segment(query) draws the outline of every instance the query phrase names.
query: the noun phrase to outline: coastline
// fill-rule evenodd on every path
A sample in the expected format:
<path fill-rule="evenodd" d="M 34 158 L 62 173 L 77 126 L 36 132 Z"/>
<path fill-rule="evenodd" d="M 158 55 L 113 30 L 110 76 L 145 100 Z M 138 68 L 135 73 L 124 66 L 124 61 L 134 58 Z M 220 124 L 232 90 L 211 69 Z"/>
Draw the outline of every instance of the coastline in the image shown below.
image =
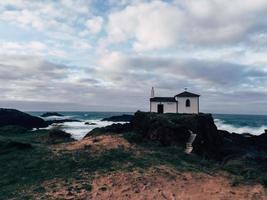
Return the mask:
<path fill-rule="evenodd" d="M 85 138 L 75 141 L 69 137 L 72 136 L 59 128 L 33 130 L 9 126 L 0 128 L 0 162 L 3 163 L 0 168 L 0 185 L 4 185 L 0 190 L 0 199 L 16 199 L 20 198 L 29 199 L 138 199 L 145 198 L 149 199 L 174 198 L 189 198 L 193 200 L 197 200 L 201 197 L 212 199 L 243 199 L 247 198 L 254 199 L 263 199 L 267 197 L 266 188 L 267 188 L 266 153 L 264 143 L 261 149 L 255 148 L 256 136 L 252 140 L 228 133 L 217 131 L 210 114 L 192 115 L 162 115 L 137 112 L 131 124 L 112 125 L 96 129 L 88 134 Z M 193 147 L 193 153 L 189 154 L 185 153 L 185 142 L 187 141 L 188 131 L 187 126 L 198 134 Z M 248 149 L 245 145 L 251 145 Z"/>
<path fill-rule="evenodd" d="M 106 121 L 106 123 L 101 121 L 104 118 L 126 114 L 135 114 L 132 112 L 71 112 L 65 111 L 67 112 L 58 112 L 64 115 L 63 117 L 54 116 L 42 118 L 46 120 L 67 119 L 73 119 L 82 121 L 80 122 L 66 122 L 61 125 L 65 126 L 64 130 L 69 132 L 73 135 L 75 139 L 80 139 L 88 132 L 95 128 L 107 126 L 113 123 Z M 252 115 L 228 114 L 212 114 L 214 118 L 214 121 L 218 129 L 227 131 L 231 133 L 232 132 L 240 134 L 249 133 L 253 135 L 258 135 L 262 134 L 267 127 L 267 115 Z M 26 112 L 35 116 L 40 116 L 43 112 L 37 111 L 39 112 Z M 95 123 L 97 124 L 94 126 L 84 126 L 84 122 Z M 259 123 L 255 122 L 260 119 Z M 113 122 L 116 123 L 124 123 L 122 122 Z"/>

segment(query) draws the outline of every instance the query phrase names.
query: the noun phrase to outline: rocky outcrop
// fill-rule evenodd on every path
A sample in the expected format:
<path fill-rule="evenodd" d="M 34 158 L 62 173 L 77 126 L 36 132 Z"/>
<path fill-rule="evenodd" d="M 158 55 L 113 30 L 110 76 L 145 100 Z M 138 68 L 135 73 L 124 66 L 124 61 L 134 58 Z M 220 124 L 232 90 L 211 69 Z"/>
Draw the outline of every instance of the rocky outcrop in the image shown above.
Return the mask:
<path fill-rule="evenodd" d="M 60 127 L 55 127 L 51 129 L 50 128 L 49 135 L 49 140 L 54 142 L 58 140 L 73 141 L 75 140 L 72 137 L 71 139 L 71 134 L 67 133 L 59 128 Z"/>
<path fill-rule="evenodd" d="M 88 125 L 97 125 L 97 123 L 91 122 L 86 122 L 83 124 Z"/>
<path fill-rule="evenodd" d="M 248 134 L 244 134 L 230 133 L 224 130 L 219 130 L 220 134 L 223 136 L 224 140 L 223 150 L 225 157 L 230 156 L 238 156 L 248 154 L 252 154 L 258 152 L 267 152 L 267 134 L 266 132 L 258 136 Z"/>
<path fill-rule="evenodd" d="M 108 125 L 110 126 L 96 128 L 90 131 L 85 137 L 85 138 L 91 136 L 91 135 L 95 135 L 107 133 L 123 133 L 127 132 L 132 131 L 132 127 L 130 123 L 120 124 L 122 123 L 115 123 L 117 124 Z"/>
<path fill-rule="evenodd" d="M 114 116 L 107 118 L 102 119 L 101 121 L 105 121 L 118 122 L 129 122 L 133 119 L 133 115 L 130 115 L 125 114 L 118 116 Z"/>
<path fill-rule="evenodd" d="M 133 130 L 137 133 L 141 134 L 143 138 L 150 140 L 158 141 L 164 145 L 178 145 L 176 144 L 184 145 L 187 143 L 190 136 L 190 131 L 197 135 L 192 145 L 193 147 L 193 152 L 206 157 L 218 159 L 221 159 L 222 155 L 223 139 L 222 135 L 218 131 L 216 125 L 215 125 L 211 114 L 201 114 L 197 115 L 187 114 L 163 114 L 140 112 L 136 112 L 132 120 L 132 124 Z"/>
<path fill-rule="evenodd" d="M 46 122 L 42 119 L 38 117 L 32 116 L 26 113 L 13 109 L 8 109 L 0 108 L 0 127 L 13 125 L 15 126 L 19 126 L 24 127 L 28 129 L 37 128 L 42 128 L 47 126 Z"/>
<path fill-rule="evenodd" d="M 211 114 L 205 114 L 201 113 L 197 115 L 191 114 L 162 114 L 143 112 L 136 112 L 130 123 L 122 124 L 113 124 L 109 126 L 94 129 L 84 137 L 107 133 L 133 133 L 137 137 L 138 135 L 138 141 L 155 141 L 167 146 L 168 145 L 179 145 L 184 147 L 186 153 L 190 153 L 193 148 L 193 153 L 209 158 L 226 161 L 236 156 L 245 155 L 256 155 L 258 151 L 267 152 L 267 132 L 259 136 L 256 136 L 248 134 L 237 134 L 217 129 Z"/>
<path fill-rule="evenodd" d="M 41 117 L 45 117 L 56 116 L 60 117 L 61 116 L 65 116 L 56 112 L 45 112 L 47 113 L 43 113 L 41 116 Z"/>
<path fill-rule="evenodd" d="M 254 144 L 258 150 L 267 152 L 267 130 L 264 131 L 266 132 L 258 136 L 254 136 L 252 139 Z"/>

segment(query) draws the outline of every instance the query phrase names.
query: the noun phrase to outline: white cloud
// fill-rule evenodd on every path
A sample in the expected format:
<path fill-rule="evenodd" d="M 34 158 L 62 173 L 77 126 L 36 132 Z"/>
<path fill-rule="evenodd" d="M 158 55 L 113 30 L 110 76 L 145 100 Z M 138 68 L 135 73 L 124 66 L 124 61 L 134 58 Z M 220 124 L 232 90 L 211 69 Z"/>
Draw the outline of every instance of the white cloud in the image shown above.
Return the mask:
<path fill-rule="evenodd" d="M 267 24 L 266 20 L 267 0 L 234 0 L 230 1 L 214 0 L 169 0 L 109 0 L 105 1 L 91 0 L 60 0 L 56 1 L 26 0 L 1 0 L 0 5 L 0 24 L 1 28 L 0 53 L 0 97 L 5 100 L 40 100 L 58 101 L 99 103 L 105 104 L 107 99 L 111 99 L 111 104 L 138 105 L 137 101 L 146 106 L 147 101 L 146 97 L 152 85 L 162 88 L 170 94 L 185 87 L 189 88 L 203 94 L 204 102 L 223 104 L 223 97 L 227 94 L 233 102 L 237 98 L 229 94 L 239 94 L 237 102 L 247 94 L 255 92 L 260 93 L 262 99 L 266 98 L 266 82 Z M 248 103 L 255 103 L 257 99 L 252 96 Z M 57 63 L 66 63 L 71 66 L 62 65 Z M 120 98 L 110 98 L 118 95 Z"/>
<path fill-rule="evenodd" d="M 158 1 L 150 3 L 144 3 L 132 6 L 129 6 L 124 10 L 114 13 L 109 16 L 109 21 L 107 29 L 108 34 L 110 42 L 122 42 L 126 41 L 131 38 L 135 39 L 134 46 L 135 50 L 145 50 L 169 47 L 173 45 L 179 36 L 176 32 L 178 31 L 181 26 L 181 22 L 175 21 L 178 23 L 173 24 L 174 19 L 179 18 L 180 14 L 177 9 L 168 4 Z M 170 30 L 170 25 L 172 27 Z"/>
<path fill-rule="evenodd" d="M 36 55 L 40 55 L 44 54 L 48 47 L 47 46 L 47 45 L 41 42 L 37 41 L 33 41 L 29 42 L 0 42 L 0 54 L 3 55 L 13 54 L 14 55 L 29 55 L 27 54 Z"/>
<path fill-rule="evenodd" d="M 86 25 L 86 27 L 90 30 L 88 31 L 92 33 L 95 34 L 101 31 L 102 29 L 103 22 L 103 18 L 99 16 L 97 16 L 91 19 L 87 20 Z"/>
<path fill-rule="evenodd" d="M 0 20 L 8 23 L 28 29 L 32 28 L 40 32 L 44 33 L 48 33 L 50 37 L 54 37 L 52 33 L 59 33 L 63 34 L 75 35 L 77 31 L 76 28 L 87 18 L 91 15 L 90 6 L 90 1 L 86 0 L 72 0 L 50 1 L 34 1 L 28 0 L 22 1 L 17 0 L 13 1 L 1 1 L 0 6 Z M 12 9 L 8 8 L 12 7 Z"/>
<path fill-rule="evenodd" d="M 161 1 L 154 1 L 130 5 L 120 11 L 115 11 L 109 15 L 107 31 L 108 35 L 108 40 L 110 43 L 125 42 L 129 40 L 133 40 L 133 48 L 138 51 L 142 51 L 175 47 L 185 45 L 222 45 L 236 43 L 242 41 L 247 36 L 258 32 L 258 28 L 262 26 L 266 26 L 265 15 L 267 7 L 267 1 L 261 0 L 250 0 L 246 1 L 238 0 L 234 0 L 230 2 L 217 0 L 201 0 L 197 1 L 193 0 L 187 1 L 178 1 L 174 4 Z"/>
<path fill-rule="evenodd" d="M 88 42 L 84 41 L 80 40 L 82 41 L 74 41 L 73 46 L 73 48 L 77 49 L 82 50 L 90 49 L 91 47 L 91 46 Z"/>

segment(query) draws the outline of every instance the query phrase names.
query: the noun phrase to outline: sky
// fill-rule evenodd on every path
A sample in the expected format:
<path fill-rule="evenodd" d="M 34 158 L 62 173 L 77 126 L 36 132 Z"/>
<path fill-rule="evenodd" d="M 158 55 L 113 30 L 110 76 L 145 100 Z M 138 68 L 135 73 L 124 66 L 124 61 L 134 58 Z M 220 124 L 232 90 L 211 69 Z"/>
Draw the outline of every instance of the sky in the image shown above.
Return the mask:
<path fill-rule="evenodd" d="M 125 111 L 148 110 L 151 87 L 154 86 L 156 96 L 174 96 L 188 87 L 188 91 L 200 94 L 200 111 L 218 113 L 267 114 L 267 0 L 261 0 L 167 0 L 26 0 L 0 0 L 0 107 L 9 107 L 25 110 L 106 111 Z"/>

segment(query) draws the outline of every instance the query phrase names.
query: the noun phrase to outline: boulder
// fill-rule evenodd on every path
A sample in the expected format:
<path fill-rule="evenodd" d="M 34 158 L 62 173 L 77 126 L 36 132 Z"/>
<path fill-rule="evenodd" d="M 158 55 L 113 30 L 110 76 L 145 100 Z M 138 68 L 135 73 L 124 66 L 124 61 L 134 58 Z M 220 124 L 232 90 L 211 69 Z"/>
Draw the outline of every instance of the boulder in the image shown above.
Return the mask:
<path fill-rule="evenodd" d="M 133 119 L 133 115 L 123 114 L 123 115 L 108 117 L 110 118 L 105 118 L 100 121 L 104 121 L 119 122 L 129 122 Z"/>
<path fill-rule="evenodd" d="M 86 135 L 85 137 L 88 137 L 92 135 L 102 134 L 109 133 L 119 133 L 117 134 L 121 133 L 128 132 L 132 130 L 132 127 L 130 123 L 120 124 L 122 123 L 115 123 L 117 124 L 113 124 L 105 127 L 99 127 L 92 130 L 87 134 Z"/>
<path fill-rule="evenodd" d="M 90 122 L 86 122 L 83 124 L 88 125 L 98 125 L 96 123 Z"/>
<path fill-rule="evenodd" d="M 257 149 L 257 150 L 267 152 L 267 132 L 265 131 L 266 132 L 258 136 L 254 136 L 252 139 L 254 144 Z"/>
<path fill-rule="evenodd" d="M 28 129 L 37 128 L 42 128 L 47 126 L 46 122 L 42 119 L 38 117 L 32 116 L 26 113 L 13 109 L 8 109 L 0 108 L 0 127 L 13 125 L 16 126 L 20 126 Z"/>
<path fill-rule="evenodd" d="M 56 116 L 60 117 L 61 116 L 65 116 L 56 112 L 45 112 L 47 113 L 43 113 L 41 116 L 41 117 L 45 117 Z"/>
<path fill-rule="evenodd" d="M 190 136 L 190 131 L 197 135 L 193 143 L 193 152 L 204 156 L 209 158 L 220 159 L 222 158 L 223 137 L 218 131 L 211 114 L 162 114 L 143 112 L 136 112 L 131 122 L 132 124 L 133 130 L 137 133 L 141 134 L 143 138 L 160 142 L 163 145 L 185 145 L 187 143 Z"/>
<path fill-rule="evenodd" d="M 224 155 L 227 156 L 231 155 L 232 156 L 239 156 L 247 154 L 252 154 L 260 151 L 263 152 L 267 152 L 267 134 L 266 132 L 258 136 L 253 135 L 249 134 L 244 134 L 230 133 L 224 130 L 219 130 L 220 134 L 222 135 L 224 140 L 223 151 Z"/>
<path fill-rule="evenodd" d="M 72 141 L 73 141 L 75 140 L 71 138 L 71 134 L 67 133 L 59 128 L 60 127 L 54 127 L 50 129 L 49 132 L 49 139 L 52 140 L 64 139 Z"/>

